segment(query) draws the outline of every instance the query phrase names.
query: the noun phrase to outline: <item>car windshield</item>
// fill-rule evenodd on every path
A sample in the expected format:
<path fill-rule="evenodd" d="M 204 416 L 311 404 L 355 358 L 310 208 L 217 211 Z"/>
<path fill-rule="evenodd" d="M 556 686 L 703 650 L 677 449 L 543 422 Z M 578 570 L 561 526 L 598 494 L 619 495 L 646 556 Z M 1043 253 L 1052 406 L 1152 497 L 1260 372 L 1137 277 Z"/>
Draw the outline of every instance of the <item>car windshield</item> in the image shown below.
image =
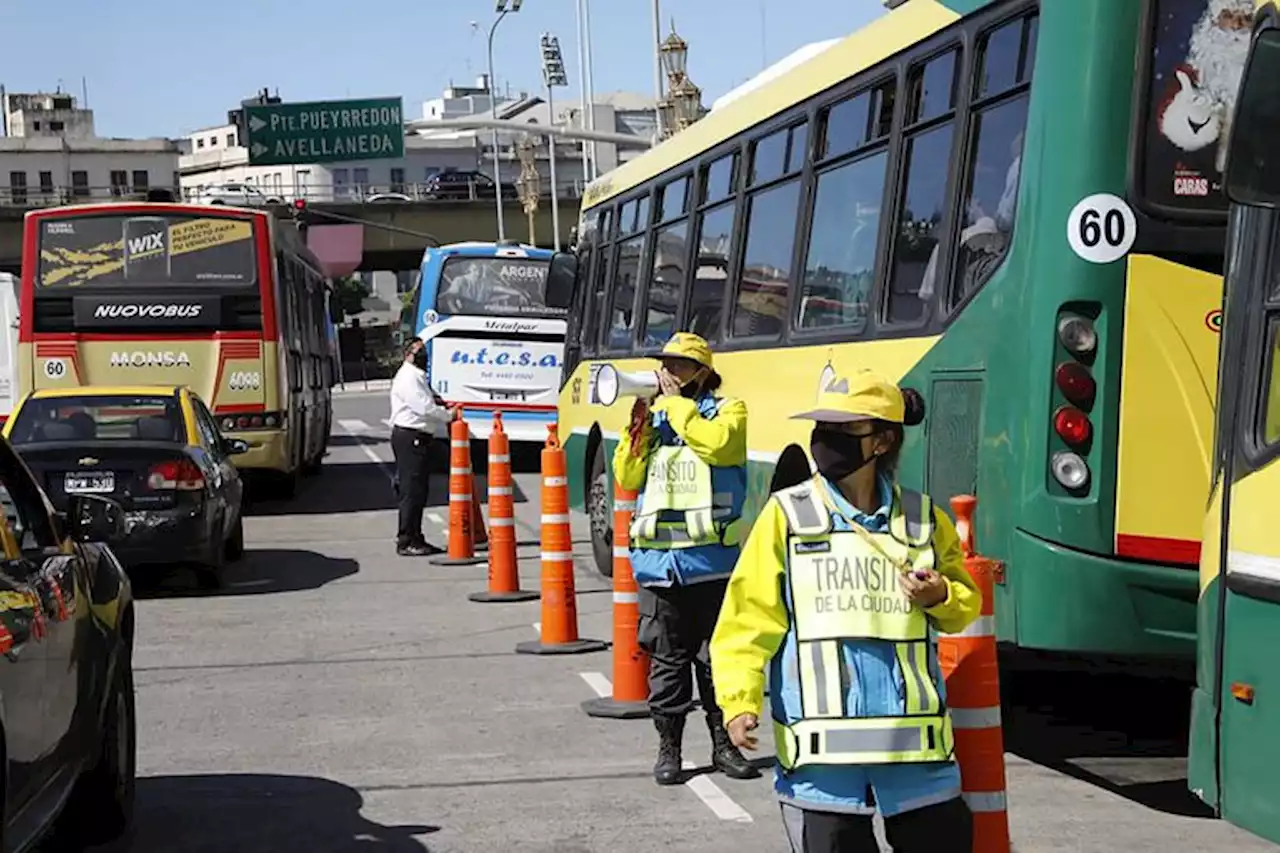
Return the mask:
<path fill-rule="evenodd" d="M 57 442 L 132 440 L 183 442 L 185 430 L 179 402 L 175 396 L 142 396 L 102 395 L 40 398 L 30 399 L 21 406 L 9 437 L 15 445 Z"/>

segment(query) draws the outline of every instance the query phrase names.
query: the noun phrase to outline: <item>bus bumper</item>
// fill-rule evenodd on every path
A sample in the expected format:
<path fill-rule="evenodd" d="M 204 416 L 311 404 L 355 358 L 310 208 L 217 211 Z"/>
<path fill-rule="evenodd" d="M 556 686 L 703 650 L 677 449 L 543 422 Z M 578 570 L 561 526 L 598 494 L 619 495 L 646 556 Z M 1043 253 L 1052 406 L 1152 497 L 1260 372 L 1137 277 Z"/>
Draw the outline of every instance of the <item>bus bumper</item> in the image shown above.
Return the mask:
<path fill-rule="evenodd" d="M 1128 657 L 1161 657 L 1194 660 L 1196 642 L 1198 575 L 1196 568 L 1141 564 L 1071 550 L 1017 531 L 1014 540 L 1014 552 L 1009 562 L 1007 583 L 1013 593 L 1015 636 L 1009 638 L 1007 629 L 999 631 L 1000 639 L 1014 639 L 1019 647 L 1048 651 Z M 996 609 L 999 622 L 1002 601 L 1008 598 L 997 593 Z"/>
<path fill-rule="evenodd" d="M 545 444 L 548 434 L 548 427 L 557 422 L 557 411 L 507 411 L 501 413 L 503 428 L 510 442 L 533 442 L 540 445 Z M 493 411 L 468 410 L 464 407 L 463 413 L 472 437 L 478 440 L 486 440 L 493 431 Z"/>
<path fill-rule="evenodd" d="M 233 432 L 226 433 L 227 437 L 240 439 L 249 443 L 250 449 L 245 453 L 231 457 L 237 468 L 245 470 L 267 470 L 285 472 L 289 470 L 291 455 L 286 433 L 282 430 L 269 431 L 255 430 L 256 431 Z"/>

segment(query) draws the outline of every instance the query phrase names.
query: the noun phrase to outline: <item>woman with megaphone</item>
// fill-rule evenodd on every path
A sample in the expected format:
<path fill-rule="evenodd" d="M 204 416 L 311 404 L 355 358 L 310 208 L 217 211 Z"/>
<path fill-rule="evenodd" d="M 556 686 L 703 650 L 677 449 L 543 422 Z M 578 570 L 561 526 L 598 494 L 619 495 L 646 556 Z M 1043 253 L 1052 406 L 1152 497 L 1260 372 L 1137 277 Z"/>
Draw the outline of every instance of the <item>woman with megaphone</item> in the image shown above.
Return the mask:
<path fill-rule="evenodd" d="M 633 405 L 630 427 L 621 438 L 613 459 L 613 474 L 622 488 L 639 492 L 631 532 L 631 561 L 639 592 L 638 645 L 650 655 L 649 708 L 661 741 L 653 775 L 660 786 L 681 783 L 684 722 L 693 706 L 693 681 L 695 676 L 712 741 L 712 765 L 735 779 L 756 778 L 759 774 L 731 742 L 714 697 L 708 646 L 745 531 L 742 518 L 746 490 L 747 412 L 744 402 L 717 394 L 722 379 L 714 369 L 710 347 L 702 337 L 684 332 L 675 334 L 659 354 L 658 389 L 652 401 L 640 396 Z"/>

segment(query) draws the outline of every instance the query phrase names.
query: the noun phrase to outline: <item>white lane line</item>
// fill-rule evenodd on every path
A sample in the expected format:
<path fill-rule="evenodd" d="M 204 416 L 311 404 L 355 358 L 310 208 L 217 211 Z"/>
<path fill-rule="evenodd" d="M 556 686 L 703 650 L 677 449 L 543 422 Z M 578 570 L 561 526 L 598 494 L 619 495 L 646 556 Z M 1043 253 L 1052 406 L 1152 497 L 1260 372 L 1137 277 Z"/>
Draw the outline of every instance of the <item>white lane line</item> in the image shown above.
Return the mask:
<path fill-rule="evenodd" d="M 350 433 L 362 433 L 369 432 L 371 429 L 365 421 L 360 419 L 339 419 L 339 424 L 343 429 Z"/>
<path fill-rule="evenodd" d="M 389 464 L 378 456 L 372 447 L 360 440 L 360 435 L 348 426 L 348 422 L 340 419 L 339 424 L 347 434 L 357 439 L 357 444 L 366 456 L 379 467 L 390 482 L 394 483 L 395 481 L 393 470 Z M 363 424 L 363 420 L 359 423 Z"/>
<path fill-rule="evenodd" d="M 427 518 L 434 523 L 439 524 L 444 524 L 444 518 L 438 513 L 433 511 L 425 513 Z"/>
<path fill-rule="evenodd" d="M 696 775 L 688 779 L 685 784 L 716 816 L 722 820 L 744 823 L 754 823 L 752 816 L 734 801 L 706 775 Z M 612 696 L 612 685 L 610 680 L 600 672 L 580 672 L 580 676 L 599 697 L 604 698 Z M 683 763 L 684 770 L 689 771 L 696 769 L 697 765 L 686 759 Z"/>

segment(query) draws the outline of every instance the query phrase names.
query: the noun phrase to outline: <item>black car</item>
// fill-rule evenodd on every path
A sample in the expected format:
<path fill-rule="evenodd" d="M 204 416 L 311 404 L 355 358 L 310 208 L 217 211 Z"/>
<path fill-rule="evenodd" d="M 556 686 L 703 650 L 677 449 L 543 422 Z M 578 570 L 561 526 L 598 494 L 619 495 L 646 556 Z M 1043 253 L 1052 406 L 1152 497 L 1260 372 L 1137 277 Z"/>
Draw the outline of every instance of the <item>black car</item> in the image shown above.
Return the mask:
<path fill-rule="evenodd" d="M 496 197 L 497 187 L 493 179 L 479 171 L 449 171 L 433 175 L 425 184 L 423 194 L 425 198 L 459 200 L 492 199 Z M 516 200 L 518 188 L 508 183 L 503 183 L 501 189 L 504 199 Z"/>
<path fill-rule="evenodd" d="M 124 509 L 124 532 L 109 544 L 125 566 L 190 564 L 196 566 L 203 586 L 220 587 L 225 564 L 243 555 L 243 481 L 231 458 L 250 449 L 245 441 L 223 437 L 206 405 L 186 387 L 81 388 L 37 390 L 20 401 L 4 431 L 35 474 L 57 510 L 65 510 L 74 495 L 95 494 L 114 498 Z"/>
<path fill-rule="evenodd" d="M 7 771 L 0 776 L 5 811 L 0 851 L 26 851 L 51 832 L 73 849 L 108 842 L 124 834 L 132 821 L 135 778 L 135 723 L 132 660 L 134 608 L 129 580 L 108 546 L 100 543 L 117 534 L 123 524 L 123 510 L 112 500 L 96 496 L 73 496 L 65 513 L 57 513 L 29 469 L 7 441 L 0 438 L 0 560 L 0 739 Z"/>

